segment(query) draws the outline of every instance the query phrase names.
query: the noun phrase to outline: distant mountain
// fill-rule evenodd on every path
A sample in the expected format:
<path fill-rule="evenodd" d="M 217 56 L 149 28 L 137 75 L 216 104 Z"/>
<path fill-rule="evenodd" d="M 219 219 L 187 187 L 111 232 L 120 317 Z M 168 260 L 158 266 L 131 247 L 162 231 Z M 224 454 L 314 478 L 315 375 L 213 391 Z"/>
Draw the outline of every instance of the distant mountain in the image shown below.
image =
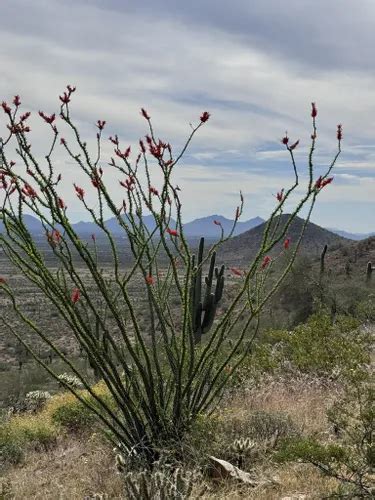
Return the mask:
<path fill-rule="evenodd" d="M 233 238 L 224 243 L 219 252 L 221 260 L 228 263 L 248 263 L 255 255 L 261 244 L 266 224 L 266 221 L 260 225 Z M 332 249 L 350 244 L 349 240 L 338 235 L 311 222 L 308 222 L 302 242 L 300 251 L 312 257 L 319 256 L 326 243 Z M 305 221 L 297 216 L 285 236 L 291 238 L 291 246 L 297 241 Z M 285 226 L 289 218 L 288 214 L 281 215 L 280 229 Z M 282 241 L 276 249 L 278 253 L 281 249 Z"/>
<path fill-rule="evenodd" d="M 199 237 L 203 236 L 210 238 L 220 237 L 221 233 L 220 226 L 216 225 L 213 221 L 219 222 L 224 230 L 224 235 L 228 235 L 232 229 L 234 221 L 220 215 L 213 215 L 202 218 L 196 219 L 184 225 L 184 232 L 187 237 Z M 235 236 L 245 232 L 263 223 L 265 220 L 259 217 L 255 217 L 246 221 L 238 221 L 233 234 Z"/>
<path fill-rule="evenodd" d="M 204 236 L 208 238 L 212 238 L 219 237 L 221 233 L 219 226 L 214 224 L 214 220 L 220 222 L 224 230 L 224 234 L 228 235 L 233 225 L 234 221 L 219 215 L 213 215 L 207 217 L 194 220 L 184 225 L 185 235 L 188 237 L 199 237 Z M 97 225 L 92 222 L 81 221 L 72 225 L 75 231 L 82 236 L 88 236 L 94 233 L 98 235 L 101 232 Z M 44 235 L 44 230 L 42 224 L 38 219 L 30 215 L 25 215 L 26 225 L 31 233 L 37 235 Z M 259 217 L 256 217 L 247 221 L 237 223 L 234 233 L 234 235 L 238 235 L 260 224 L 265 221 Z M 106 220 L 106 227 L 115 235 L 122 235 L 124 234 L 115 217 Z M 155 229 L 155 222 L 152 215 L 143 216 L 143 221 L 150 232 Z M 172 218 L 170 226 L 175 227 L 175 222 Z M 0 224 L 0 232 L 3 230 Z M 123 216 L 125 220 L 127 216 Z"/>
<path fill-rule="evenodd" d="M 367 233 L 353 233 L 342 230 L 341 230 L 334 228 L 329 228 L 328 230 L 332 232 L 348 239 L 354 240 L 356 241 L 363 240 L 375 235 L 375 232 Z"/>

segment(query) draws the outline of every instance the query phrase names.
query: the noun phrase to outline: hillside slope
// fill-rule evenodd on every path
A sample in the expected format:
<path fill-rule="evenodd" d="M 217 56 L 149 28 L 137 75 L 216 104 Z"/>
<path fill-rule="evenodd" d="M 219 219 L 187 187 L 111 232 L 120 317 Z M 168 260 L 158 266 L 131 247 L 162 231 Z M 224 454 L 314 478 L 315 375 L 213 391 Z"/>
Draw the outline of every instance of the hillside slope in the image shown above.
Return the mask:
<path fill-rule="evenodd" d="M 258 226 L 235 237 L 223 244 L 219 252 L 220 258 L 223 262 L 242 264 L 249 262 L 255 255 L 261 244 L 263 238 L 263 234 L 267 223 L 265 222 Z M 300 251 L 312 258 L 318 257 L 326 244 L 332 249 L 349 245 L 350 241 L 327 230 L 309 221 L 304 235 Z M 297 217 L 290 226 L 286 236 L 291 239 L 291 249 L 299 237 L 304 223 L 302 218 Z M 289 219 L 289 214 L 281 215 L 280 227 L 279 233 Z M 275 249 L 273 253 L 281 251 L 282 246 L 282 241 Z M 274 222 L 278 221 L 278 217 Z"/>

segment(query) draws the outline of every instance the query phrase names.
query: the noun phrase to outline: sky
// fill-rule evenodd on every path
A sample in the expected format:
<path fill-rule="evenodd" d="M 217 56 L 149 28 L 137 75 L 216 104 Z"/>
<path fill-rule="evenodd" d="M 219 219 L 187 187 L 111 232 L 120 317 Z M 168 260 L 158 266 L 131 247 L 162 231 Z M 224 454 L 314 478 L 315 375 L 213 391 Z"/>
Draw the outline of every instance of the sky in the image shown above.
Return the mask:
<path fill-rule="evenodd" d="M 0 99 L 10 102 L 15 94 L 20 94 L 24 111 L 31 110 L 31 140 L 42 162 L 49 144 L 48 131 L 38 116 L 39 109 L 49 114 L 59 110 L 59 97 L 67 83 L 78 86 L 72 102 L 72 116 L 90 147 L 95 137 L 97 119 L 106 120 L 106 137 L 117 133 L 123 145 L 134 144 L 147 133 L 147 124 L 138 112 L 143 106 L 151 115 L 157 136 L 169 142 L 178 150 L 205 109 L 211 113 L 210 120 L 200 130 L 175 173 L 182 195 L 184 217 L 186 221 L 212 214 L 219 214 L 233 218 L 241 189 L 246 200 L 242 220 L 258 216 L 266 218 L 275 205 L 275 194 L 294 180 L 288 155 L 280 141 L 287 131 L 291 141 L 301 139 L 295 156 L 302 176 L 299 196 L 303 193 L 311 135 L 311 102 L 316 102 L 318 110 L 318 136 L 314 164 L 316 178 L 323 172 L 336 153 L 336 125 L 343 124 L 342 153 L 333 171 L 334 181 L 321 192 L 311 220 L 323 226 L 358 232 L 375 231 L 375 74 L 373 49 L 375 45 L 375 2 L 371 0 L 289 0 L 285 2 L 277 0 L 191 0 L 187 2 L 167 0 L 73 0 L 2 0 L 0 8 Z M 63 173 L 62 194 L 68 205 L 72 221 L 88 220 L 71 184 L 84 180 L 61 148 L 54 155 L 55 168 Z M 103 150 L 103 166 L 113 154 L 108 140 Z M 0 114 L 0 138 L 5 132 L 5 115 Z M 113 190 L 120 190 L 117 178 L 113 178 Z"/>

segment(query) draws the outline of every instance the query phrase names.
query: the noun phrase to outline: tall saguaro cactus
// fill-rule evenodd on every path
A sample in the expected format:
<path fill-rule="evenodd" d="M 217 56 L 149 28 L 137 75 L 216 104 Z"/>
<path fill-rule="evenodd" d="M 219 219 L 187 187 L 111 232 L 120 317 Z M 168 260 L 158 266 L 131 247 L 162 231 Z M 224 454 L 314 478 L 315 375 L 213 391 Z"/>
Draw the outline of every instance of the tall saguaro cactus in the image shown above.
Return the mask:
<path fill-rule="evenodd" d="M 366 274 L 366 279 L 367 283 L 370 283 L 372 276 L 372 272 L 374 271 L 375 267 L 373 266 L 371 261 L 369 261 L 367 265 Z"/>
<path fill-rule="evenodd" d="M 216 256 L 216 252 L 213 252 L 211 256 L 208 274 L 205 278 L 205 289 L 204 296 L 202 296 L 202 271 L 204 251 L 204 239 L 202 236 L 199 246 L 197 260 L 195 255 L 192 256 L 192 264 L 193 270 L 191 284 L 191 308 L 192 324 L 194 335 L 195 343 L 199 343 L 203 334 L 207 333 L 212 327 L 215 317 L 217 305 L 222 297 L 224 285 L 224 273 L 225 265 L 221 266 L 220 270 L 215 266 Z M 213 290 L 214 275 L 216 280 L 214 291 Z"/>

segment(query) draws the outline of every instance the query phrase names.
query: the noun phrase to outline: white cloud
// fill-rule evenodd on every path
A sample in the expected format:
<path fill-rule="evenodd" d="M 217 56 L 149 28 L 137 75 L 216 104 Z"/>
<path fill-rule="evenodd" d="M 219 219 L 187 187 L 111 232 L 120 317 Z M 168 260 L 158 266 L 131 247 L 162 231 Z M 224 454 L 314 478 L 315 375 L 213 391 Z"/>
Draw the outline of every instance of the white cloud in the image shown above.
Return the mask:
<path fill-rule="evenodd" d="M 287 8 L 274 0 L 248 2 L 235 0 L 230 10 L 219 3 L 199 2 L 199 18 L 194 12 L 195 1 L 187 6 L 169 1 L 163 2 L 106 1 L 7 0 L 2 3 L 2 29 L 0 33 L 1 81 L 1 97 L 9 101 L 14 93 L 20 93 L 26 106 L 36 113 L 40 108 L 49 113 L 58 109 L 58 95 L 67 83 L 77 84 L 78 90 L 73 100 L 72 111 L 90 145 L 95 136 L 94 124 L 98 118 L 108 120 L 108 135 L 117 132 L 125 144 L 134 144 L 147 130 L 138 112 L 141 106 L 147 107 L 154 121 L 158 135 L 180 148 L 190 131 L 189 121 L 197 122 L 202 111 L 208 109 L 213 116 L 193 142 L 187 162 L 194 162 L 194 169 L 182 164 L 187 204 L 198 195 L 200 202 L 186 209 L 191 217 L 220 210 L 230 214 L 232 199 L 225 195 L 245 185 L 258 204 L 253 209 L 263 215 L 270 203 L 261 201 L 261 195 L 267 195 L 267 185 L 279 185 L 284 178 L 279 169 L 273 171 L 273 165 L 286 157 L 279 142 L 286 129 L 292 141 L 300 138 L 301 145 L 295 156 L 305 166 L 310 140 L 310 101 L 318 102 L 318 140 L 316 162 L 317 166 L 329 163 L 336 148 L 335 132 L 338 121 L 344 124 L 343 155 L 336 169 L 348 175 L 363 169 L 367 178 L 374 167 L 372 145 L 374 133 L 375 73 L 371 70 L 369 42 L 375 40 L 371 25 L 375 15 L 374 3 L 364 0 L 356 8 L 356 23 L 350 13 L 351 3 L 347 0 L 330 2 L 330 8 L 320 0 L 301 2 L 292 0 Z M 348 183 L 344 194 L 352 203 L 373 196 L 372 182 L 361 183 L 362 189 Z M 35 149 L 42 156 L 46 139 L 45 130 L 33 120 L 32 124 Z M 71 182 L 65 181 L 64 192 L 77 216 L 84 216 L 71 191 Z M 221 173 L 209 191 L 207 184 L 213 169 Z M 344 186 L 337 186 L 329 199 L 333 204 Z M 253 173 L 244 174 L 246 157 Z M 64 169 L 64 157 L 58 152 L 56 159 Z M 4 117 L 0 115 L 0 136 L 4 131 Z M 76 175 L 76 171 L 67 166 L 65 175 Z M 202 186 L 198 187 L 192 176 L 200 177 Z M 109 158 L 111 151 L 107 145 L 103 151 Z M 341 225 L 339 212 L 336 225 Z M 237 182 L 235 172 L 242 178 Z"/>

